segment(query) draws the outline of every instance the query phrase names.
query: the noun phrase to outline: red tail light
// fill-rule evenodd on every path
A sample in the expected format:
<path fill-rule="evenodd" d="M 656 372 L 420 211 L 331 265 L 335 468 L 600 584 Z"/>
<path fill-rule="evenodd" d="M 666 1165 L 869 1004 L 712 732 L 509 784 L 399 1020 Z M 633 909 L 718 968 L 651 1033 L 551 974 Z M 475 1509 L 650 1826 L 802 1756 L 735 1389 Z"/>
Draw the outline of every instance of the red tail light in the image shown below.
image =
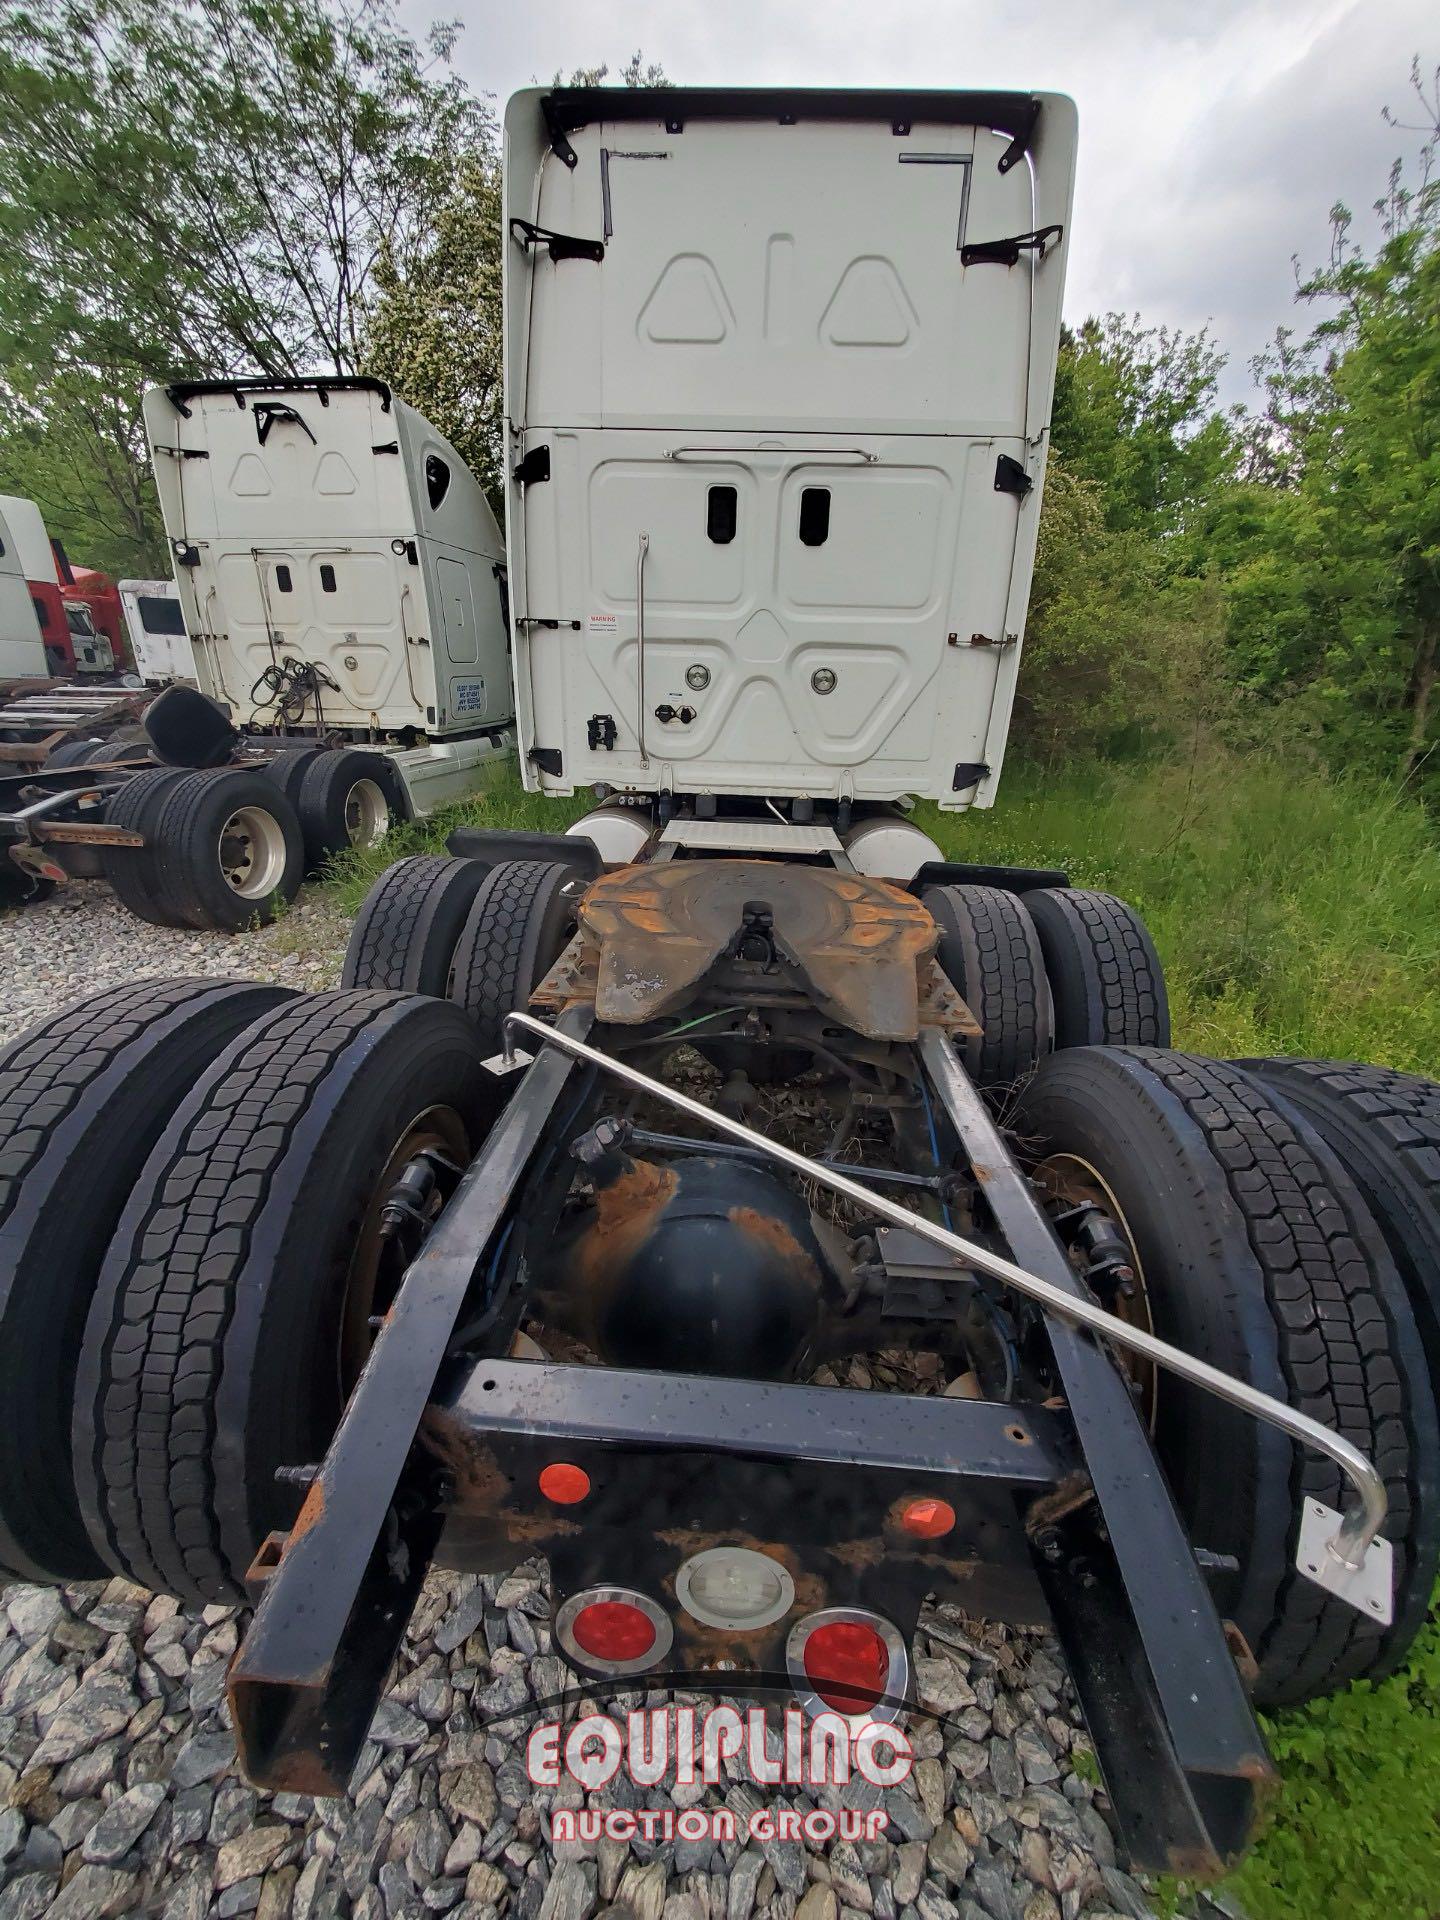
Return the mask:
<path fill-rule="evenodd" d="M 889 1653 L 882 1635 L 867 1624 L 837 1622 L 819 1628 L 806 1640 L 802 1657 L 805 1673 L 818 1697 L 828 1706 L 847 1714 L 871 1709 L 885 1694 L 889 1667 Z"/>
<path fill-rule="evenodd" d="M 624 1601 L 596 1601 L 582 1608 L 571 1623 L 571 1631 L 578 1646 L 594 1658 L 609 1662 L 641 1659 L 653 1649 L 657 1636 L 653 1623 L 642 1609 Z"/>
<path fill-rule="evenodd" d="M 892 1719 L 900 1712 L 908 1680 L 908 1662 L 900 1633 L 881 1616 L 853 1609 L 835 1608 L 805 1617 L 791 1632 L 787 1646 L 787 1666 L 802 1703 L 813 1713 L 829 1709 L 853 1718 Z"/>
<path fill-rule="evenodd" d="M 595 1587 L 576 1594 L 562 1604 L 555 1617 L 555 1636 L 568 1656 L 582 1666 L 614 1674 L 636 1673 L 657 1665 L 671 1649 L 672 1627 L 668 1616 L 644 1594 L 616 1587 Z"/>

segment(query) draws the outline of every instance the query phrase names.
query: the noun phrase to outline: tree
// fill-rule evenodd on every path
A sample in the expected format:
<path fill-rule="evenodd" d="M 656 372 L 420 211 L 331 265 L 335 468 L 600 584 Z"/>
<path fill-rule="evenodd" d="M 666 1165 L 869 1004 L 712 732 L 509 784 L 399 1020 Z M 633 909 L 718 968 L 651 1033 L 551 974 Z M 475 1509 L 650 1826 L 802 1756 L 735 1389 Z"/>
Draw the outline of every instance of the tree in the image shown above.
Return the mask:
<path fill-rule="evenodd" d="M 1216 407 L 1216 385 L 1225 361 L 1204 330 L 1197 334 L 1141 324 L 1140 317 L 1111 314 L 1063 331 L 1058 363 L 1052 430 L 1052 446 L 1071 473 L 1098 486 L 1106 525 L 1115 530 L 1139 530 L 1168 535 L 1183 530 L 1198 507 L 1234 469 L 1237 451 L 1235 421 Z"/>
<path fill-rule="evenodd" d="M 498 509 L 502 493 L 502 444 L 501 187 L 499 162 L 490 154 L 478 153 L 463 161 L 449 195 L 437 211 L 431 233 L 403 265 L 386 252 L 375 271 L 376 298 L 362 355 L 366 370 L 386 379 L 444 433 L 486 488 Z"/>
<path fill-rule="evenodd" d="M 9 472 L 23 451 L 50 439 L 97 456 L 67 504 L 56 461 L 37 461 L 28 491 L 59 521 L 123 472 L 125 498 L 148 491 L 134 409 L 143 383 L 180 374 L 351 372 L 382 255 L 401 269 L 427 245 L 436 212 L 468 156 L 494 150 L 489 109 L 443 68 L 456 29 L 438 27 L 424 50 L 400 29 L 386 0 L 41 0 L 0 16 L 0 268 L 0 424 Z"/>
<path fill-rule="evenodd" d="M 1436 746 L 1436 684 L 1440 671 L 1440 184 L 1432 176 L 1440 125 L 1440 69 L 1427 89 L 1416 63 L 1411 80 L 1429 133 L 1410 169 L 1397 161 L 1377 210 L 1381 237 L 1370 253 L 1355 243 L 1349 209 L 1333 209 L 1331 259 L 1300 281 L 1299 298 L 1325 312 L 1303 343 L 1284 332 L 1260 366 L 1267 388 L 1266 416 L 1260 438 L 1283 496 L 1270 507 L 1231 571 L 1232 635 L 1244 673 L 1304 692 L 1339 752 L 1413 777 Z"/>

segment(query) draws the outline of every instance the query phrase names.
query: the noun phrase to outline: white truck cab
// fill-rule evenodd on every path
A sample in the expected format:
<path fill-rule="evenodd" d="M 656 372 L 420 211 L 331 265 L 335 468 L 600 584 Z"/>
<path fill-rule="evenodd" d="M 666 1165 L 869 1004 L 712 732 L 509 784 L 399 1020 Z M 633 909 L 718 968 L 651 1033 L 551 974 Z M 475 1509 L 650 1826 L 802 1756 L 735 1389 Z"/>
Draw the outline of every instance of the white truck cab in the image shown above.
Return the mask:
<path fill-rule="evenodd" d="M 179 592 L 172 580 L 123 579 L 117 585 L 135 669 L 148 686 L 162 687 L 177 681 L 196 682 L 196 667 Z"/>
<path fill-rule="evenodd" d="M 994 801 L 1018 666 L 1043 485 L 1073 180 L 1077 116 L 1069 99 L 1053 94 L 566 88 L 518 92 L 505 111 L 507 505 L 517 714 L 526 781 L 553 794 L 597 783 L 636 794 L 805 797 L 814 802 L 884 802 L 924 795 L 953 810 Z"/>
<path fill-rule="evenodd" d="M 17 541 L 4 516 L 0 513 L 0 678 L 47 678 L 49 671 L 42 636 Z"/>
<path fill-rule="evenodd" d="M 431 743 L 496 734 L 512 715 L 502 537 L 482 490 L 451 445 L 382 382 L 368 377 L 274 380 L 183 380 L 146 392 L 144 415 L 196 680 L 203 691 L 224 702 L 241 728 L 258 729 L 297 724 L 370 742 Z"/>

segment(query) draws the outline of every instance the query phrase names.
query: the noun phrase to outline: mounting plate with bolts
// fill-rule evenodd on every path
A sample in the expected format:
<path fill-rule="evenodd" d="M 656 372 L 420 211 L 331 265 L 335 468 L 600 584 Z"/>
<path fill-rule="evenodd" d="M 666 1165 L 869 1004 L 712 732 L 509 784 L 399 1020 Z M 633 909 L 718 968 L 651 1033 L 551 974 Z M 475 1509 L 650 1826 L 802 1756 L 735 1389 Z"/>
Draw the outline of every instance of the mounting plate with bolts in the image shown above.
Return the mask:
<path fill-rule="evenodd" d="M 1308 1495 L 1303 1501 L 1296 1565 L 1301 1572 L 1324 1590 L 1348 1602 L 1369 1619 L 1388 1626 L 1392 1621 L 1394 1585 L 1392 1544 L 1378 1535 L 1366 1548 L 1360 1565 L 1352 1569 L 1330 1547 L 1344 1519 L 1340 1512 Z"/>

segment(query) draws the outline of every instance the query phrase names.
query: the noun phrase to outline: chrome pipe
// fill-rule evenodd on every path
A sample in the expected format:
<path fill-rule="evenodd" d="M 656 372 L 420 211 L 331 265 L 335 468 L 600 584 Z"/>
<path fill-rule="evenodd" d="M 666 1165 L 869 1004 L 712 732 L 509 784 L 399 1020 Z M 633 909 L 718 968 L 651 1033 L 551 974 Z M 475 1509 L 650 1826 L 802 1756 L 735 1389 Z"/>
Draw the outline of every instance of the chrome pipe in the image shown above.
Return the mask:
<path fill-rule="evenodd" d="M 637 731 L 640 765 L 647 768 L 649 764 L 645 743 L 646 699 L 645 680 L 644 591 L 645 562 L 648 550 L 648 534 L 642 531 L 638 537 L 636 584 L 636 627 L 638 704 Z"/>

